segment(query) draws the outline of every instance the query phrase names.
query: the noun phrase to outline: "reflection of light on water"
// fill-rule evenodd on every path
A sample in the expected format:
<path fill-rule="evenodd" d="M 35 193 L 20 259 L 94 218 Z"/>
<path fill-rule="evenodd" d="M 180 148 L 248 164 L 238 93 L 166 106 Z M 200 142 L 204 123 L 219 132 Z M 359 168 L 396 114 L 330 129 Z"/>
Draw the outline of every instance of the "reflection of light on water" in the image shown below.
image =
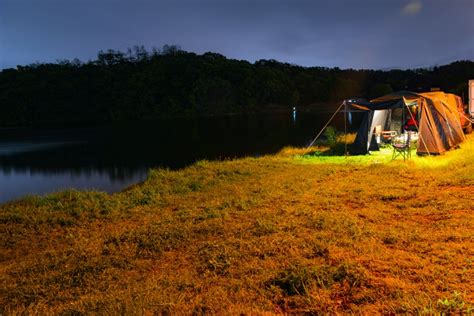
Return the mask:
<path fill-rule="evenodd" d="M 38 151 L 42 150 L 46 150 L 54 148 L 66 146 L 67 145 L 78 144 L 81 142 L 46 142 L 42 143 L 30 142 L 20 142 L 16 143 L 0 143 L 0 155 L 11 155 L 28 152 Z"/>
<path fill-rule="evenodd" d="M 292 117 L 293 121 L 293 123 L 296 123 L 296 107 L 293 107 Z"/>

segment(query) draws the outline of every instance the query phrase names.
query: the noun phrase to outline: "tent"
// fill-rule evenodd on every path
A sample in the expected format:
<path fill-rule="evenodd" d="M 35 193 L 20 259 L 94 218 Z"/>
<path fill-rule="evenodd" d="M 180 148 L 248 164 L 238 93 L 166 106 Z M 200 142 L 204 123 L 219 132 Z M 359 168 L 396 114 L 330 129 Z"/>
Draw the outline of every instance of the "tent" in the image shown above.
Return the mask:
<path fill-rule="evenodd" d="M 406 91 L 400 91 L 370 101 L 358 100 L 346 100 L 343 104 L 345 113 L 362 112 L 362 120 L 355 140 L 350 149 L 350 154 L 368 154 L 376 129 L 387 131 L 395 131 L 401 134 L 404 130 L 403 125 L 410 117 L 416 116 L 418 132 L 417 154 L 440 154 L 456 146 L 466 139 L 462 129 L 460 115 L 458 108 L 462 103 L 461 98 L 455 95 L 442 92 L 417 93 Z"/>

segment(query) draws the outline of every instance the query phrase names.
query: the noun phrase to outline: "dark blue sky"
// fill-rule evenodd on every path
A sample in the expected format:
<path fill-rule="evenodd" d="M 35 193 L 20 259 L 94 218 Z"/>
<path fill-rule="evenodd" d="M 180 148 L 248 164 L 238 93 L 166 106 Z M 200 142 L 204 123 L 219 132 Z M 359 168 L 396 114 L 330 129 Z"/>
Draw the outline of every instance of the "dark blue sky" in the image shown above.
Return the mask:
<path fill-rule="evenodd" d="M 342 68 L 392 68 L 421 67 L 447 63 L 461 59 L 474 59 L 474 0 L 270 0 L 192 0 L 157 1 L 147 0 L 0 0 L 0 68 L 14 67 L 18 64 L 27 64 L 35 62 L 53 62 L 59 59 L 94 59 L 98 51 L 110 48 L 123 50 L 134 45 L 144 45 L 149 48 L 166 44 L 177 44 L 185 50 L 201 53 L 208 51 L 218 52 L 228 57 L 253 61 L 260 59 L 273 59 L 306 66 L 338 66 Z"/>

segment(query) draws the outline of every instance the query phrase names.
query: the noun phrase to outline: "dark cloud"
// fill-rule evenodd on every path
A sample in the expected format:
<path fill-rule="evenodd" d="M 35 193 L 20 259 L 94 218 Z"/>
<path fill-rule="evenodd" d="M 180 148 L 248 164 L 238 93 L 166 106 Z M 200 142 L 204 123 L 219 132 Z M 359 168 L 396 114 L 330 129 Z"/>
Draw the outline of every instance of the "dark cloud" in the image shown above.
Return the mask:
<path fill-rule="evenodd" d="M 202 53 L 208 51 L 219 52 L 229 57 L 254 61 L 260 59 L 274 59 L 307 66 L 332 66 L 360 68 L 413 67 L 428 66 L 460 59 L 474 59 L 474 20 L 471 16 L 474 11 L 474 0 L 301 0 L 276 1 L 264 0 L 176 1 L 62 0 L 0 0 L 0 68 L 35 62 L 77 57 L 83 60 L 93 59 L 99 49 L 125 49 L 137 44 L 143 44 L 149 48 L 166 44 L 179 44 L 183 49 Z"/>

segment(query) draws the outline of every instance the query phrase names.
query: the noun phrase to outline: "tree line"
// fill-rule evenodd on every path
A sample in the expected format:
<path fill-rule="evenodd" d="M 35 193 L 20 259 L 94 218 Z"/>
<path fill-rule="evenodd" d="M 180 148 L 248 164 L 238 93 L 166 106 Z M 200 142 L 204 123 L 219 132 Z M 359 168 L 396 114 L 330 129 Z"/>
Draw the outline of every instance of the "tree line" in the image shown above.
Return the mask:
<path fill-rule="evenodd" d="M 38 63 L 0 71 L 0 126 L 33 126 L 51 123 L 76 123 L 150 119 L 165 117 L 233 114 L 271 111 L 293 107 L 310 108 L 337 104 L 344 99 L 354 97 L 373 98 L 398 90 L 425 91 L 433 87 L 467 97 L 467 81 L 474 78 L 474 61 L 459 61 L 443 66 L 410 70 L 361 70 L 318 67 L 304 67 L 274 60 L 261 60 L 251 63 L 247 61 L 230 59 L 220 54 L 209 52 L 200 55 L 182 50 L 178 47 L 165 45 L 162 49 L 147 50 L 141 45 L 124 52 L 114 50 L 100 51 L 96 59 L 86 62 L 78 60 L 62 60 L 55 63 Z"/>

